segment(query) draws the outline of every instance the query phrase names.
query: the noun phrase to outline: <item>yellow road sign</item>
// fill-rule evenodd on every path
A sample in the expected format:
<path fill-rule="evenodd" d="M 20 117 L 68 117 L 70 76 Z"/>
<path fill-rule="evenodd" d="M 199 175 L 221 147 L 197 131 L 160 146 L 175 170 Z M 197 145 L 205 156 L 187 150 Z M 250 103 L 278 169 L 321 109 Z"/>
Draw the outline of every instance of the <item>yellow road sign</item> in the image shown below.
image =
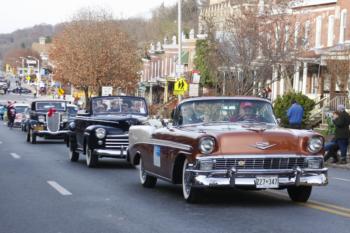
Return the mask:
<path fill-rule="evenodd" d="M 64 95 L 65 91 L 64 93 L 64 90 L 61 88 L 58 89 L 58 93 L 60 96 Z"/>
<path fill-rule="evenodd" d="M 188 87 L 189 87 L 188 83 L 187 83 L 185 78 L 180 78 L 179 80 L 175 82 L 174 87 L 174 94 L 177 95 L 183 95 L 187 90 L 188 92 Z"/>

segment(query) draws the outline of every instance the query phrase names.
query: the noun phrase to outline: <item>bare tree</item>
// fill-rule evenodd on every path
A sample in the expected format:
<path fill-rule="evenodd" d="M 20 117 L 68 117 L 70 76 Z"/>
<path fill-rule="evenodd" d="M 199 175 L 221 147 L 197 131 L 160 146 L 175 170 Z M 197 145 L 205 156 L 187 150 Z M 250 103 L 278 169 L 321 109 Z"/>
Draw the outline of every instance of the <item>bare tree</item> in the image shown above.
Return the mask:
<path fill-rule="evenodd" d="M 272 5 L 267 4 L 260 6 L 256 0 L 249 1 L 243 0 L 231 0 L 230 3 L 235 6 L 233 11 L 224 12 L 225 19 L 212 19 L 216 25 L 215 40 L 218 49 L 217 51 L 221 63 L 221 67 L 225 67 L 225 71 L 217 74 L 221 76 L 225 75 L 225 79 L 220 79 L 219 85 L 226 86 L 226 94 L 233 95 L 249 95 L 253 94 L 253 90 L 258 88 L 258 82 L 265 86 L 268 80 L 274 82 L 284 78 L 288 89 L 292 87 L 291 80 L 294 73 L 294 65 L 304 50 L 303 44 L 301 43 L 302 27 L 296 24 L 296 20 L 286 11 L 289 9 L 289 1 L 285 0 L 275 1 Z"/>
<path fill-rule="evenodd" d="M 40 59 L 40 57 L 39 53 L 33 50 L 29 49 L 10 49 L 4 56 L 4 64 L 8 64 L 12 67 L 21 67 L 26 65 L 25 62 L 26 61 L 21 59 L 25 58 L 29 56 L 34 57 L 35 57 L 38 59 Z"/>
<path fill-rule="evenodd" d="M 94 11 L 86 9 L 77 13 L 71 22 L 65 24 L 63 29 L 59 34 L 54 37 L 52 49 L 50 55 L 54 65 L 54 78 L 59 81 L 66 83 L 71 83 L 75 87 L 84 91 L 86 100 L 88 100 L 91 91 L 101 95 L 101 86 L 112 86 L 120 88 L 125 92 L 129 93 L 133 93 L 138 77 L 137 72 L 139 67 L 138 58 L 134 44 L 124 32 L 119 29 L 119 26 L 109 13 L 103 10 Z"/>
<path fill-rule="evenodd" d="M 336 86 L 340 87 L 339 88 L 340 94 L 346 96 L 346 93 L 348 89 L 348 83 L 350 72 L 350 50 L 348 49 L 344 51 L 335 55 L 338 59 L 328 59 L 326 60 L 327 64 L 327 71 L 330 76 L 330 85 L 329 89 L 330 93 L 330 99 L 333 99 L 335 96 Z"/>

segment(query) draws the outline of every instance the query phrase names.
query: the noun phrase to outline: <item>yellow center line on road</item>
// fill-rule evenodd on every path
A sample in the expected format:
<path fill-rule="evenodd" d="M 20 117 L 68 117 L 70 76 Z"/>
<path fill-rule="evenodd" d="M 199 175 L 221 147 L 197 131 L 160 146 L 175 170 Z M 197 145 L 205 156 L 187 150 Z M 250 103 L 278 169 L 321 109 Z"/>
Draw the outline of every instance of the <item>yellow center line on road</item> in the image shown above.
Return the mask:
<path fill-rule="evenodd" d="M 317 204 L 313 204 L 312 202 L 308 203 L 298 203 L 298 205 L 319 210 L 333 214 L 338 215 L 345 217 L 350 218 L 350 213 L 340 211 L 336 210 L 326 207 L 321 206 Z"/>
<path fill-rule="evenodd" d="M 345 217 L 350 218 L 350 208 L 347 208 L 331 204 L 315 201 L 309 201 L 306 203 L 300 203 L 294 202 L 297 204 L 305 207 L 319 210 L 325 212 L 341 216 Z M 282 197 L 282 198 L 287 200 L 289 199 L 287 194 L 282 193 L 278 191 L 269 190 L 264 192 L 268 195 L 270 194 L 270 195 Z"/>

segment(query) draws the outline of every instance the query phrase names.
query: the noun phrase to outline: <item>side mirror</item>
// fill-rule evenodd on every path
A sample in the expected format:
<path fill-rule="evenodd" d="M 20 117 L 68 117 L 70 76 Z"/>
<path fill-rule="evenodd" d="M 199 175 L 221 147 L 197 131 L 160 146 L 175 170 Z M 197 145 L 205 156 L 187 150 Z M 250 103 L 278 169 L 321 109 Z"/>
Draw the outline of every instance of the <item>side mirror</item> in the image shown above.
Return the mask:
<path fill-rule="evenodd" d="M 279 126 L 280 125 L 282 121 L 281 122 L 281 118 L 277 118 L 277 122 Z"/>
<path fill-rule="evenodd" d="M 167 123 L 164 121 L 164 119 L 159 120 L 161 121 L 163 127 L 167 127 Z"/>

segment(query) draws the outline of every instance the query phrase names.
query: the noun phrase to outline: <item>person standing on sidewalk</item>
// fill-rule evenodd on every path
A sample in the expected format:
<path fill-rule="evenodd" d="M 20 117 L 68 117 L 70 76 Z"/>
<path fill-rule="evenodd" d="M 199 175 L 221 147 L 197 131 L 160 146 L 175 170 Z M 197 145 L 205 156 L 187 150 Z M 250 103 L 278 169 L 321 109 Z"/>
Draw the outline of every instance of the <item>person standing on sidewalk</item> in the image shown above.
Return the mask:
<path fill-rule="evenodd" d="M 341 158 L 340 162 L 341 164 L 345 164 L 347 163 L 346 158 L 347 154 L 347 150 L 349 142 L 350 132 L 349 128 L 350 122 L 350 116 L 345 110 L 345 106 L 343 105 L 339 105 L 337 106 L 337 110 L 333 115 L 333 122 L 335 126 L 335 136 L 333 140 L 325 145 L 325 149 L 328 153 L 325 157 L 325 162 L 331 156 L 330 154 L 334 148 L 338 148 L 340 150 L 341 154 Z M 337 159 L 335 156 L 335 161 L 336 163 Z"/>
<path fill-rule="evenodd" d="M 11 102 L 7 102 L 9 103 L 7 109 L 8 123 L 8 127 L 11 128 L 13 127 L 15 118 L 16 116 L 16 111 L 14 106 Z"/>
<path fill-rule="evenodd" d="M 287 114 L 290 128 L 297 129 L 301 129 L 302 125 L 302 121 L 304 113 L 304 109 L 303 108 L 296 100 L 292 100 L 292 106 L 288 109 Z"/>

